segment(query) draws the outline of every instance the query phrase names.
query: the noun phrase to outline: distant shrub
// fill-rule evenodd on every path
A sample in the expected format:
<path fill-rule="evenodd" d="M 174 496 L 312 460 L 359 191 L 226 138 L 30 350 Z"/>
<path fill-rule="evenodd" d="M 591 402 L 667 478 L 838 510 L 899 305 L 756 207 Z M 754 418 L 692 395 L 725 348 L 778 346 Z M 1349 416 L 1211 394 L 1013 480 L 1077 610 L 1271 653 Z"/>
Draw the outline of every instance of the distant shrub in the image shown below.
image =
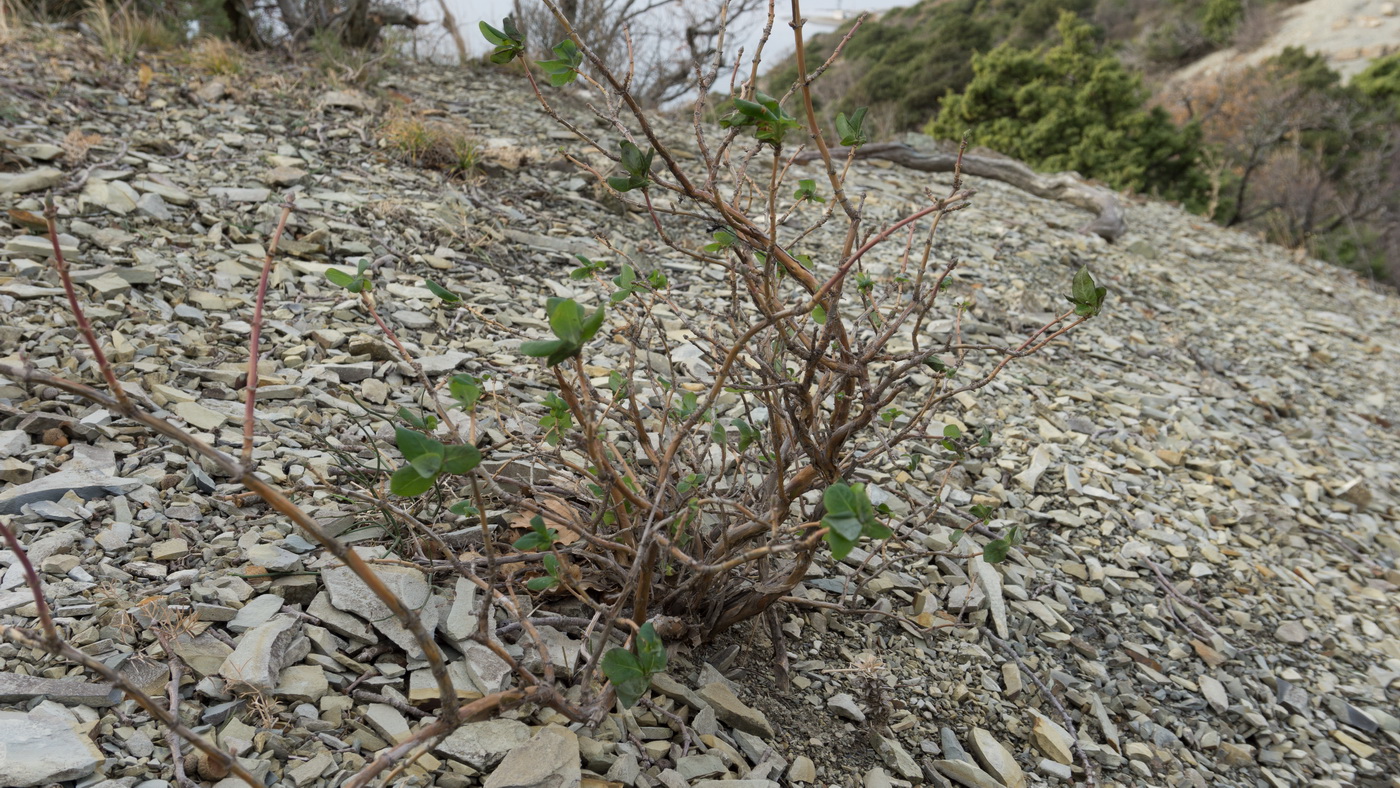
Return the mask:
<path fill-rule="evenodd" d="M 1290 47 L 1261 65 L 1197 87 L 1181 100 L 1182 120 L 1197 123 L 1202 131 L 1204 172 L 1208 185 L 1204 213 L 1223 225 L 1253 227 L 1264 231 L 1271 240 L 1392 281 L 1400 280 L 1395 258 L 1400 246 L 1400 115 L 1396 108 L 1400 90 L 1400 56 L 1378 60 L 1346 86 L 1321 56 Z"/>
<path fill-rule="evenodd" d="M 1089 0 L 1008 0 L 994 4 L 983 0 L 951 0 L 939 3 L 927 2 L 889 12 L 878 20 L 868 20 L 850 41 L 834 73 L 817 86 L 813 96 L 819 108 L 870 105 L 871 133 L 877 138 L 918 129 L 937 113 L 941 99 L 950 91 L 960 91 L 972 77 L 971 56 L 1005 42 L 1028 46 L 1044 42 L 1060 12 L 1091 13 L 1093 5 Z M 811 44 L 816 57 L 825 58 L 849 29 L 850 24 L 829 35 L 816 37 Z M 795 64 L 788 60 L 767 78 L 773 91 L 797 78 Z"/>
<path fill-rule="evenodd" d="M 1200 186 L 1195 166 L 1199 135 L 1193 126 L 1178 128 L 1161 108 L 1144 109 L 1148 94 L 1139 76 L 1130 72 L 1110 53 L 1102 52 L 1093 39 L 1093 28 L 1068 12 L 1062 12 L 1057 27 L 1061 42 L 1048 50 L 1025 50 L 1006 45 L 972 59 L 973 77 L 963 93 L 947 95 L 937 118 L 926 126 L 927 133 L 942 139 L 957 139 L 970 129 L 972 141 L 1046 170 L 1074 170 L 1117 187 L 1178 197 L 1189 197 Z"/>
<path fill-rule="evenodd" d="M 1201 11 L 1201 30 L 1213 42 L 1217 44 L 1228 43 L 1244 16 L 1244 9 L 1241 0 L 1207 0 Z"/>
<path fill-rule="evenodd" d="M 1362 95 L 1374 103 L 1381 106 L 1388 105 L 1400 114 L 1400 52 L 1375 60 L 1364 70 L 1353 78 L 1350 84 Z"/>

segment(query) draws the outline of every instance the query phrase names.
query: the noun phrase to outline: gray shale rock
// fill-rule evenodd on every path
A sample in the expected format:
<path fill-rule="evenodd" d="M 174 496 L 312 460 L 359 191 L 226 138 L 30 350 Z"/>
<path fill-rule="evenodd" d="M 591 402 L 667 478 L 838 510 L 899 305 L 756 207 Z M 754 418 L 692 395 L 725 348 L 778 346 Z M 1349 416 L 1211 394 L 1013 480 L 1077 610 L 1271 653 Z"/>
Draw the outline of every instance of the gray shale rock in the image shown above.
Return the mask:
<path fill-rule="evenodd" d="M 746 732 L 769 739 L 775 735 L 772 726 L 763 713 L 745 704 L 724 683 L 714 682 L 699 689 L 696 694 L 711 707 L 720 721 Z"/>
<path fill-rule="evenodd" d="M 458 728 L 434 748 L 435 754 L 463 762 L 483 773 L 497 766 L 511 750 L 529 740 L 531 736 L 529 726 L 515 720 L 496 719 L 483 722 L 468 723 Z"/>
<path fill-rule="evenodd" d="M 525 742 L 512 749 L 484 782 L 484 788 L 579 788 L 582 779 L 578 738 L 572 731 L 558 725 L 548 725 Z"/>
<path fill-rule="evenodd" d="M 242 684 L 270 693 L 277 685 L 280 673 L 284 668 L 305 658 L 311 649 L 308 639 L 301 634 L 301 625 L 296 617 L 286 614 L 278 614 L 266 622 L 243 634 L 234 650 L 225 660 L 219 671 L 221 676 L 233 685 Z"/>
<path fill-rule="evenodd" d="M 55 712 L 45 705 L 30 712 L 0 711 L 0 785 L 15 788 L 24 788 L 78 779 L 93 773 L 104 757 L 87 736 L 79 730 L 74 718 L 60 707 Z"/>
<path fill-rule="evenodd" d="M 335 566 L 323 570 L 321 576 L 329 593 L 331 603 L 339 610 L 354 614 L 366 620 L 414 659 L 423 659 L 423 651 L 412 634 L 389 609 L 348 566 Z M 411 567 L 384 565 L 373 565 L 372 570 L 387 587 L 397 595 L 408 609 L 416 611 L 425 630 L 430 633 L 435 630 L 439 616 L 438 606 L 427 604 L 431 590 L 427 576 L 422 572 Z"/>

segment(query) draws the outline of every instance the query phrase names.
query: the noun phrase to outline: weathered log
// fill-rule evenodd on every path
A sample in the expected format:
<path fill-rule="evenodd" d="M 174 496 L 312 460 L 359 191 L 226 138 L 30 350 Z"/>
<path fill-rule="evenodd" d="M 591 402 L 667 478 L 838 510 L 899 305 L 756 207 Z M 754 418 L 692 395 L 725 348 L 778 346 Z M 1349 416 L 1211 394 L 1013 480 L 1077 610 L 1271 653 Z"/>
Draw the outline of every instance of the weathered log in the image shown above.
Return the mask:
<path fill-rule="evenodd" d="M 989 178 L 1004 182 L 1039 197 L 1065 202 L 1095 213 L 1096 218 L 1081 228 L 1081 232 L 1096 234 L 1111 242 L 1122 236 L 1127 230 L 1121 201 L 1116 193 L 1110 189 L 1089 183 L 1075 172 L 1039 174 L 1017 160 L 964 154 L 961 171 L 966 175 Z M 913 169 L 928 172 L 953 172 L 958 160 L 956 153 L 922 152 L 901 142 L 867 144 L 856 151 L 856 159 L 881 159 Z M 847 155 L 847 148 L 831 148 L 832 159 L 844 159 Z M 819 155 L 814 151 L 806 151 L 799 157 L 798 161 L 811 161 Z"/>

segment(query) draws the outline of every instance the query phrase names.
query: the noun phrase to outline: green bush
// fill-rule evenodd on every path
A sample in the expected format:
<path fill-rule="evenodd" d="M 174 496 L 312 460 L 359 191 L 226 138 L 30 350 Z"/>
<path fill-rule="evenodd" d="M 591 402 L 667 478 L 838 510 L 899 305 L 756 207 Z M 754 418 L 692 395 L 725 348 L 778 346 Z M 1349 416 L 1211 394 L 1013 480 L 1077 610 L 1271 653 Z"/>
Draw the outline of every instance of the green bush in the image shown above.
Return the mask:
<path fill-rule="evenodd" d="M 1243 6 L 1241 0 L 1207 0 L 1201 12 L 1201 29 L 1210 40 L 1218 45 L 1228 43 L 1243 18 Z"/>
<path fill-rule="evenodd" d="M 1195 166 L 1200 135 L 1194 126 L 1178 128 L 1161 108 L 1144 109 L 1148 95 L 1139 76 L 1128 71 L 1111 53 L 1103 52 L 1093 40 L 1093 27 L 1062 11 L 1057 28 L 1062 41 L 1048 50 L 1025 50 L 1006 45 L 972 59 L 973 77 L 963 93 L 946 95 L 939 116 L 926 127 L 927 133 L 942 139 L 957 139 L 970 129 L 973 143 L 991 148 L 1043 170 L 1074 170 L 1117 187 L 1178 197 L 1192 196 L 1200 185 Z"/>
<path fill-rule="evenodd" d="M 1400 115 L 1400 53 L 1396 53 L 1374 60 L 1367 68 L 1353 78 L 1350 85 L 1377 107 L 1388 105 Z"/>

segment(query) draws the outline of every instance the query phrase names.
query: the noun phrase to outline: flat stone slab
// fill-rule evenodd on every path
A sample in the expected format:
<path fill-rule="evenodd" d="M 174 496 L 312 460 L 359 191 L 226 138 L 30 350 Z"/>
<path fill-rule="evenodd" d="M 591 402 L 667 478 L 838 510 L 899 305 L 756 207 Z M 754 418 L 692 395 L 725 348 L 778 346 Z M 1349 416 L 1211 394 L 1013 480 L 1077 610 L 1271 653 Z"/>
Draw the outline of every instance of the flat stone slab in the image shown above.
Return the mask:
<path fill-rule="evenodd" d="M 18 515 L 25 505 L 41 501 L 57 501 L 70 491 L 84 500 L 92 500 L 109 494 L 116 495 L 132 492 L 142 485 L 142 481 L 86 471 L 61 471 L 0 493 L 0 514 Z"/>
<path fill-rule="evenodd" d="M 67 719 L 42 709 L 27 713 L 8 711 L 0 712 L 0 781 L 0 785 L 23 788 L 79 779 L 92 773 L 105 758 L 88 737 L 80 732 L 71 714 Z"/>
<path fill-rule="evenodd" d="M 24 704 L 39 696 L 66 705 L 83 705 L 95 707 L 113 706 L 121 700 L 121 692 L 109 684 L 88 683 L 77 679 L 52 679 L 5 672 L 0 674 L 0 703 Z"/>

